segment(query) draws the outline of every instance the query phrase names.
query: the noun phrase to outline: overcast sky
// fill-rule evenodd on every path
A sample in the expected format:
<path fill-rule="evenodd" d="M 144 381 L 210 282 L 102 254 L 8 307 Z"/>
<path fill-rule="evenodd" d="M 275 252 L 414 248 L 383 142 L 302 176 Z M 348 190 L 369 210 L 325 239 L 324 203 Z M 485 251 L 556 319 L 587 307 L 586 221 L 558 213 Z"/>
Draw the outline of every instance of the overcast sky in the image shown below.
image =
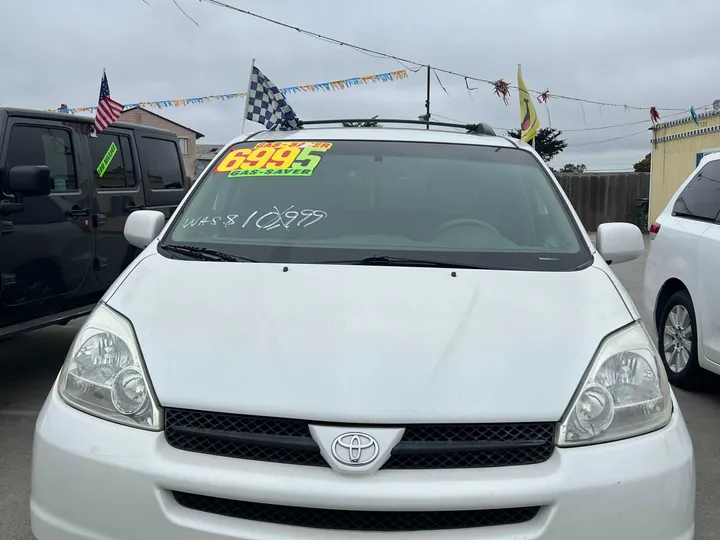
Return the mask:
<path fill-rule="evenodd" d="M 515 85 L 517 63 L 522 63 L 525 82 L 532 89 L 592 100 L 659 108 L 662 119 L 676 113 L 661 108 L 698 108 L 720 98 L 720 56 L 717 52 L 717 19 L 714 0 L 625 0 L 581 1 L 559 0 L 517 0 L 510 2 L 479 0 L 367 0 L 352 3 L 334 0 L 225 0 L 231 4 L 326 35 L 416 61 L 491 80 L 502 78 Z M 372 57 L 197 0 L 176 0 L 200 26 L 187 19 L 170 0 L 2 0 L 0 4 L 0 105 L 44 109 L 96 105 L 102 72 L 106 68 L 112 97 L 124 103 L 181 98 L 245 91 L 251 58 L 257 58 L 257 66 L 280 87 L 324 82 L 403 69 L 395 60 Z M 537 106 L 542 125 L 563 129 L 570 146 L 552 164 L 583 163 L 595 170 L 628 168 L 650 151 L 649 113 L 552 98 L 548 103 L 550 120 L 544 106 Z M 363 86 L 335 92 L 289 95 L 291 105 L 302 119 L 374 116 L 414 118 L 424 113 L 426 73 L 420 72 L 396 82 Z M 439 74 L 447 94 L 432 76 L 432 113 L 469 122 L 484 121 L 496 128 L 513 128 L 520 123 L 516 91 L 507 107 L 488 84 L 475 82 L 471 100 L 462 78 Z M 155 111 L 205 134 L 200 143 L 225 143 L 240 132 L 243 100 L 232 100 Z M 587 129 L 641 121 L 645 123 L 609 129 Z M 611 142 L 597 142 L 636 134 Z"/>

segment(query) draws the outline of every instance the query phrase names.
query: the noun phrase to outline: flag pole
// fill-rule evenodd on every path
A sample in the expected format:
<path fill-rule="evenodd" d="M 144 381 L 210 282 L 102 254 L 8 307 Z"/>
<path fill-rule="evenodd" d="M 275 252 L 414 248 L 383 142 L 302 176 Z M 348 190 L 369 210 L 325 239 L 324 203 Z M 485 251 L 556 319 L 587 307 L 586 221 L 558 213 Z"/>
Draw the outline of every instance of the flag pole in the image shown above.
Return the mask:
<path fill-rule="evenodd" d="M 246 93 L 245 106 L 243 113 L 241 128 L 241 133 L 244 133 L 245 121 L 246 121 L 249 102 L 250 86 L 252 82 L 252 76 L 256 59 L 253 57 L 251 65 Z"/>
<path fill-rule="evenodd" d="M 431 88 L 430 84 L 431 80 L 431 76 L 430 72 L 431 68 L 429 64 L 427 66 L 427 79 L 426 102 L 426 121 L 429 122 L 431 118 L 430 109 L 430 94 Z M 428 131 L 430 127 L 429 123 L 425 126 Z"/>

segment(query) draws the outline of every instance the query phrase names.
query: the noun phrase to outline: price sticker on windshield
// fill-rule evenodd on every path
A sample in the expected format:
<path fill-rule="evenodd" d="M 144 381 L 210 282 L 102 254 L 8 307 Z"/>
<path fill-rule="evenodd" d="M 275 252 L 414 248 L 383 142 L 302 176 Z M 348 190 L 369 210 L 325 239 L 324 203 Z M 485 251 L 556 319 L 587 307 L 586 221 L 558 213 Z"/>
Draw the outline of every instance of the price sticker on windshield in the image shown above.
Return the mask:
<path fill-rule="evenodd" d="M 221 173 L 227 173 L 229 178 L 256 176 L 311 176 L 327 151 L 332 147 L 332 143 L 322 142 L 310 142 L 289 141 L 285 142 L 267 142 L 259 143 L 253 148 L 245 148 L 230 151 L 216 167 L 214 172 Z"/>

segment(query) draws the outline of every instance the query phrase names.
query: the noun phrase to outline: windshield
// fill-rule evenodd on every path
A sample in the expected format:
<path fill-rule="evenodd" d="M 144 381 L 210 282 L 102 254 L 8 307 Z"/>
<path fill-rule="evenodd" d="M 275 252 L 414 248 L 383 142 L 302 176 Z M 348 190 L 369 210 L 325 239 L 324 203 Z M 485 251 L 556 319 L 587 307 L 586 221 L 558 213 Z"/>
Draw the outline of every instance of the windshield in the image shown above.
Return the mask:
<path fill-rule="evenodd" d="M 368 257 L 388 256 L 481 267 L 534 270 L 571 270 L 589 262 L 590 254 L 550 178 L 533 155 L 519 149 L 470 145 L 373 141 L 247 142 L 232 146 L 204 177 L 165 237 L 164 243 L 205 247 L 262 262 L 311 263 L 359 260 Z"/>

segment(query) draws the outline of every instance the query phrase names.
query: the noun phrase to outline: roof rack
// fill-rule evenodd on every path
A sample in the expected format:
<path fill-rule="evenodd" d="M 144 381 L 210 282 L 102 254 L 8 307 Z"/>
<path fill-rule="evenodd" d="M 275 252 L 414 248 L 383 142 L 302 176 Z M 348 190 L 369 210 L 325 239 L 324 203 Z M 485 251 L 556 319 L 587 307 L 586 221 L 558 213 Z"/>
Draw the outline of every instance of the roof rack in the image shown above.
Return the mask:
<path fill-rule="evenodd" d="M 494 136 L 496 134 L 492 127 L 485 123 L 468 124 L 419 120 L 364 118 L 358 119 L 338 119 L 298 121 L 299 127 L 314 125 L 336 124 L 349 123 L 363 123 L 367 122 L 387 124 L 404 124 L 458 128 L 466 130 L 469 134 L 486 135 Z"/>

